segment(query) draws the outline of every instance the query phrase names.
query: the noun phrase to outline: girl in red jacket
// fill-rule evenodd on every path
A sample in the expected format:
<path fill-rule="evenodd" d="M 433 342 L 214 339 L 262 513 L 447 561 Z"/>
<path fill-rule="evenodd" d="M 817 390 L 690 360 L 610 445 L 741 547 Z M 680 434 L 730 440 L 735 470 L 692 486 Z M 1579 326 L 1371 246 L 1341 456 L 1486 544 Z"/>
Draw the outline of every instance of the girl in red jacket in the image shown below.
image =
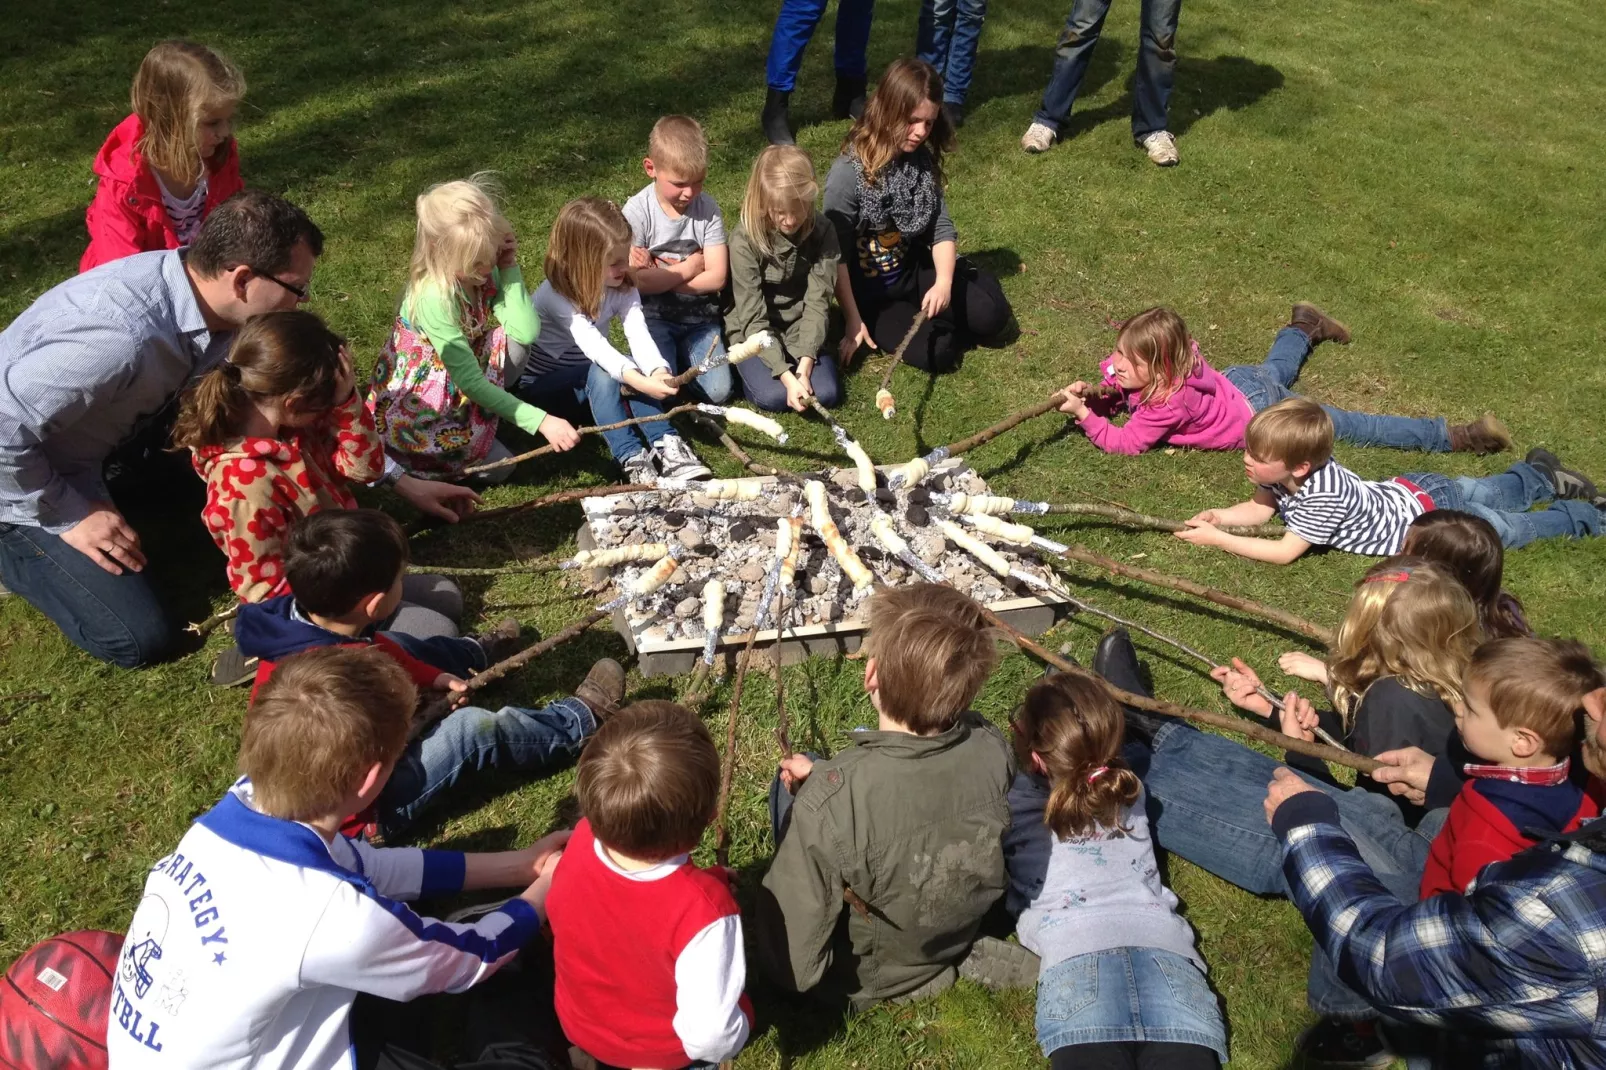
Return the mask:
<path fill-rule="evenodd" d="M 132 86 L 132 113 L 111 132 L 93 163 L 99 186 L 85 217 L 91 242 L 81 258 L 80 271 L 138 252 L 176 248 L 189 243 L 210 211 L 243 187 L 232 129 L 235 110 L 245 91 L 244 75 L 230 61 L 206 46 L 179 40 L 160 42 L 143 59 Z"/>

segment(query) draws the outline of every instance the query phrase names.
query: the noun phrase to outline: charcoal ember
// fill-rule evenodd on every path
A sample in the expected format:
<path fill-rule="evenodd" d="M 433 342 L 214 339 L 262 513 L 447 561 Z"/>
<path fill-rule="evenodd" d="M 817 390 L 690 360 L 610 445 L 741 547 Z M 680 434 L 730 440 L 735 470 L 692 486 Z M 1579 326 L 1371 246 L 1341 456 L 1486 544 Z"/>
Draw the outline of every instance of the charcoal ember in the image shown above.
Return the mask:
<path fill-rule="evenodd" d="M 660 518 L 663 527 L 670 531 L 676 531 L 683 527 L 687 521 L 685 514 L 679 511 L 670 511 L 662 514 Z"/>
<path fill-rule="evenodd" d="M 911 488 L 907 491 L 906 497 L 907 501 L 911 503 L 924 505 L 929 504 L 931 497 L 931 491 L 926 487 L 922 485 Z"/>
<path fill-rule="evenodd" d="M 897 502 L 897 493 L 885 487 L 879 487 L 874 493 L 875 500 L 885 506 L 895 506 Z"/>
<path fill-rule="evenodd" d="M 858 548 L 858 555 L 864 562 L 869 563 L 879 562 L 885 559 L 885 555 L 882 550 L 874 546 L 865 545 Z"/>
<path fill-rule="evenodd" d="M 930 517 L 926 508 L 912 501 L 905 511 L 905 519 L 912 527 L 923 528 L 930 526 Z"/>
<path fill-rule="evenodd" d="M 739 520 L 731 524 L 729 531 L 729 536 L 733 542 L 743 543 L 753 539 L 756 529 L 752 523 L 746 520 Z"/>

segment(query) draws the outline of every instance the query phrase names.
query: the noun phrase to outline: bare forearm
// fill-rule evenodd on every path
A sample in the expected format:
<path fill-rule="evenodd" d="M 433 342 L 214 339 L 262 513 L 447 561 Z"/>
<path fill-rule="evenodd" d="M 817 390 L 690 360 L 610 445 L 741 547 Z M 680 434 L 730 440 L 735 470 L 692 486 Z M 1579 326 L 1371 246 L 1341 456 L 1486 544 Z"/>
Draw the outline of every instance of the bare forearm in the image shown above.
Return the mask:
<path fill-rule="evenodd" d="M 638 292 L 644 295 L 662 293 L 676 290 L 687 283 L 678 272 L 670 269 L 656 267 L 636 268 L 634 275 Z"/>
<path fill-rule="evenodd" d="M 933 265 L 936 275 L 937 281 L 951 284 L 955 274 L 957 259 L 957 244 L 952 241 L 937 242 L 932 248 Z"/>
<path fill-rule="evenodd" d="M 1299 557 L 1309 545 L 1300 540 L 1291 543 L 1287 535 L 1280 539 L 1266 539 L 1222 533 L 1217 544 L 1223 550 L 1248 559 L 1281 565 L 1288 564 Z"/>
<path fill-rule="evenodd" d="M 1224 509 L 1216 510 L 1216 525 L 1251 526 L 1266 523 L 1275 516 L 1275 509 L 1253 500 L 1249 500 Z"/>

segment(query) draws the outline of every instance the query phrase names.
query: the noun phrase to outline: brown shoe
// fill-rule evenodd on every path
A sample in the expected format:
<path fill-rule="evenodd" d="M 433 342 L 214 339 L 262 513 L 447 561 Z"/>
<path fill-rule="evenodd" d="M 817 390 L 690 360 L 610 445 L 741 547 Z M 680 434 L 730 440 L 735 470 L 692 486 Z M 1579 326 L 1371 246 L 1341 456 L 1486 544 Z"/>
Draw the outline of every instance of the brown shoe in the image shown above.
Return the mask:
<path fill-rule="evenodd" d="M 1351 336 L 1347 327 L 1315 306 L 1307 303 L 1296 303 L 1292 308 L 1289 325 L 1306 333 L 1312 346 L 1328 341 L 1343 345 L 1350 344 Z"/>
<path fill-rule="evenodd" d="M 527 645 L 524 640 L 523 629 L 519 621 L 511 617 L 506 617 L 493 628 L 474 637 L 484 652 L 488 665 L 493 665 L 516 653 Z M 539 632 L 536 632 L 531 641 L 539 641 Z"/>
<path fill-rule="evenodd" d="M 575 696 L 587 705 L 599 721 L 607 719 L 616 712 L 625 692 L 625 671 L 621 664 L 609 657 L 596 662 L 575 692 Z"/>
<path fill-rule="evenodd" d="M 1452 452 L 1470 452 L 1480 455 L 1501 452 L 1512 448 L 1513 440 L 1507 427 L 1493 413 L 1486 413 L 1472 423 L 1449 426 L 1448 431 Z"/>

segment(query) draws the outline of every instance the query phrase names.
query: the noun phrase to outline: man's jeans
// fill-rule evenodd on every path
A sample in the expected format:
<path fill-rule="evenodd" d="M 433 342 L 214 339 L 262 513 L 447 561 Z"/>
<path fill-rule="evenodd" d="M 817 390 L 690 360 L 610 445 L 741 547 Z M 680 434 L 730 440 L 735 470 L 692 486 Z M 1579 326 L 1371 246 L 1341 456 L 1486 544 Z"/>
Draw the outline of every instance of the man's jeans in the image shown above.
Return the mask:
<path fill-rule="evenodd" d="M 531 404 L 550 411 L 571 411 L 575 402 L 588 405 L 592 418 L 598 426 L 665 412 L 663 405 L 655 399 L 638 394 L 627 400 L 620 393 L 620 384 L 592 361 L 567 365 L 521 383 L 519 396 Z M 667 419 L 601 432 L 616 462 L 621 462 L 641 451 L 643 437 L 649 447 L 655 446 L 671 429 Z"/>
<path fill-rule="evenodd" d="M 1173 85 L 1176 64 L 1175 41 L 1181 0 L 1141 0 L 1141 26 L 1132 120 L 1133 138 L 1140 140 L 1150 133 L 1167 129 L 1168 104 Z M 1034 120 L 1057 132 L 1068 117 L 1103 27 L 1111 0 L 1075 0 L 1057 45 L 1055 66 Z"/>
<path fill-rule="evenodd" d="M 1323 404 L 1322 408 L 1333 419 L 1335 439 L 1363 446 L 1376 446 L 1428 452 L 1449 452 L 1451 448 L 1447 423 L 1444 418 L 1424 418 L 1358 413 Z M 1259 365 L 1239 365 L 1223 369 L 1223 375 L 1241 391 L 1255 413 L 1287 398 L 1298 396 L 1290 388 L 1297 379 L 1312 347 L 1305 332 L 1295 327 L 1284 327 L 1277 335 L 1263 363 Z"/>
<path fill-rule="evenodd" d="M 1129 743 L 1125 756 L 1142 779 L 1148 794 L 1149 815 L 1156 844 L 1231 883 L 1257 895 L 1288 895 L 1280 844 L 1263 813 L 1267 786 L 1281 763 L 1252 749 L 1183 724 L 1171 724 L 1157 731 L 1151 748 Z M 1414 903 L 1431 844 L 1448 811 L 1431 811 L 1414 830 L 1406 826 L 1398 808 L 1386 796 L 1359 789 L 1347 790 L 1306 777 L 1308 782 L 1333 796 L 1338 805 L 1342 823 L 1381 882 L 1403 902 Z M 1318 947 L 1313 953 L 1307 996 L 1312 1008 L 1326 1016 L 1350 1019 L 1376 1018 L 1376 1011 L 1339 981 L 1330 962 Z"/>
<path fill-rule="evenodd" d="M 917 57 L 932 65 L 944 79 L 944 102 L 964 105 L 970 87 L 988 0 L 923 0 L 918 22 Z"/>
<path fill-rule="evenodd" d="M 1506 549 L 1516 549 L 1538 539 L 1593 536 L 1601 533 L 1603 513 L 1589 501 L 1569 500 L 1551 501 L 1555 489 L 1544 475 L 1527 463 L 1517 462 L 1504 473 L 1483 477 L 1452 477 L 1434 473 L 1414 473 L 1403 476 L 1428 494 L 1437 508 L 1465 511 L 1490 521 Z M 1548 509 L 1535 512 L 1527 511 L 1531 506 L 1549 501 Z"/>
<path fill-rule="evenodd" d="M 782 0 L 781 8 L 774 26 L 766 67 L 766 80 L 769 88 L 789 92 L 794 88 L 804 51 L 826 9 L 826 0 Z M 873 0 L 839 0 L 835 28 L 835 68 L 839 77 L 863 78 L 867 75 L 867 50 L 873 15 Z"/>
<path fill-rule="evenodd" d="M 598 725 L 589 707 L 577 697 L 567 697 L 538 710 L 509 706 L 496 711 L 471 706 L 457 709 L 408 745 L 376 803 L 379 825 L 387 836 L 396 836 L 465 776 L 492 770 L 536 771 L 571 760 Z"/>
<path fill-rule="evenodd" d="M 720 323 L 679 323 L 648 315 L 646 322 L 650 334 L 673 373 L 680 374 L 712 355 L 725 353 Z M 724 404 L 732 398 L 735 389 L 731 366 L 725 364 L 701 374 L 689 384 L 687 390 L 713 404 Z"/>
<path fill-rule="evenodd" d="M 176 638 L 159 600 L 145 574 L 124 569 L 121 575 L 112 575 L 57 536 L 37 527 L 0 524 L 0 576 L 8 588 L 48 617 L 70 641 L 94 657 L 129 669 L 155 661 L 169 652 Z"/>

